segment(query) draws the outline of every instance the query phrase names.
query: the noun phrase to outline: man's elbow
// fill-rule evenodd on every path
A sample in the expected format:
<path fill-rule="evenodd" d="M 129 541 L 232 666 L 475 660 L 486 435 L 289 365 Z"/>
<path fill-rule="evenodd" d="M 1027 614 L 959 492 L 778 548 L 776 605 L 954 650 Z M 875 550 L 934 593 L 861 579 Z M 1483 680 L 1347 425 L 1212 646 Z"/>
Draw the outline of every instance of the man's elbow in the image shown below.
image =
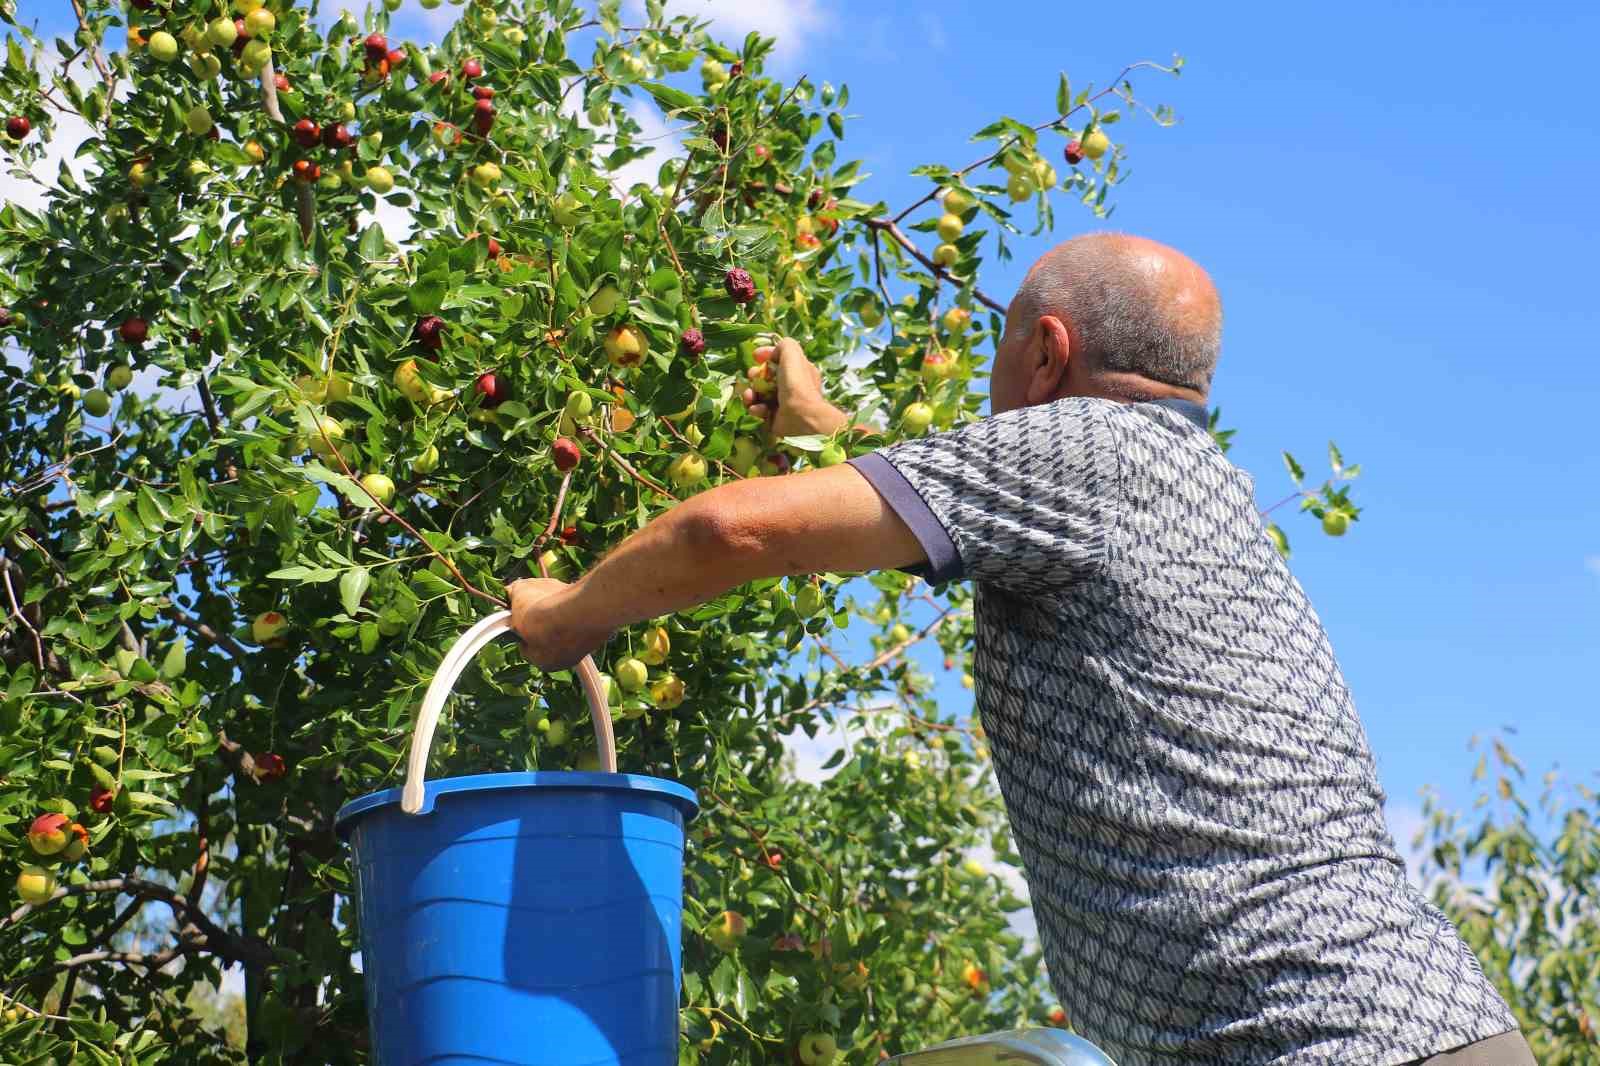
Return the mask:
<path fill-rule="evenodd" d="M 696 559 L 753 560 L 759 558 L 768 545 L 769 537 L 752 518 L 749 511 L 727 497 L 733 494 L 714 490 L 702 494 L 682 504 L 685 538 Z"/>

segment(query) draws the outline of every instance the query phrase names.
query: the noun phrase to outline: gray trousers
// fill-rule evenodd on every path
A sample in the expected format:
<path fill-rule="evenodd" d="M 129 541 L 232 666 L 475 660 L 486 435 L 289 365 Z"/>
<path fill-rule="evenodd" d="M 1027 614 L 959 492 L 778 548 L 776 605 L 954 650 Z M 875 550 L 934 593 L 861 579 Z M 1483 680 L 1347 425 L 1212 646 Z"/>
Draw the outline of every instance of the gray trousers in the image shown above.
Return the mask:
<path fill-rule="evenodd" d="M 1413 1061 L 1405 1066 L 1537 1066 L 1527 1042 L 1519 1031 L 1515 1030 Z"/>

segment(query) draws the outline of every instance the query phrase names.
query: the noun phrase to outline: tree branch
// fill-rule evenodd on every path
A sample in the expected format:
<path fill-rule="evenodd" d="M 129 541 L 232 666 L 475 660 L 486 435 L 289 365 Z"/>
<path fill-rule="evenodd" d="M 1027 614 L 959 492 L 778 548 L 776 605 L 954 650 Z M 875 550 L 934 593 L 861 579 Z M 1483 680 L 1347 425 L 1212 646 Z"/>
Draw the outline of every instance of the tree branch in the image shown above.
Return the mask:
<path fill-rule="evenodd" d="M 674 500 L 679 499 L 672 492 L 639 471 L 618 453 L 609 446 L 592 427 L 582 427 L 581 431 L 583 435 L 594 443 L 615 463 L 634 480 L 661 495 Z"/>
<path fill-rule="evenodd" d="M 881 218 L 866 219 L 867 226 L 875 233 L 879 231 L 886 233 L 897 243 L 934 274 L 937 279 L 950 281 L 958 286 L 962 284 L 961 280 L 936 263 L 918 248 L 900 228 L 894 220 Z M 972 291 L 975 298 L 989 308 L 1002 315 L 1006 314 L 1007 306 L 990 297 L 980 289 L 974 287 Z"/>
<path fill-rule="evenodd" d="M 132 895 L 165 903 L 185 926 L 181 933 L 188 950 L 201 950 L 249 966 L 259 967 L 274 964 L 278 958 L 270 944 L 251 936 L 233 933 L 218 926 L 205 914 L 203 908 L 184 895 L 164 885 L 136 877 L 120 877 L 111 879 L 59 887 L 44 903 L 24 904 L 0 920 L 0 930 L 19 922 L 32 912 L 68 896 L 107 892 Z M 129 961 L 115 958 L 120 953 L 98 952 L 89 954 L 108 957 L 95 958 L 88 961 Z"/>
<path fill-rule="evenodd" d="M 219 633 L 207 624 L 190 615 L 175 604 L 167 608 L 172 619 L 216 646 L 221 648 L 242 665 L 249 657 L 250 653 L 232 637 L 226 634 Z"/>

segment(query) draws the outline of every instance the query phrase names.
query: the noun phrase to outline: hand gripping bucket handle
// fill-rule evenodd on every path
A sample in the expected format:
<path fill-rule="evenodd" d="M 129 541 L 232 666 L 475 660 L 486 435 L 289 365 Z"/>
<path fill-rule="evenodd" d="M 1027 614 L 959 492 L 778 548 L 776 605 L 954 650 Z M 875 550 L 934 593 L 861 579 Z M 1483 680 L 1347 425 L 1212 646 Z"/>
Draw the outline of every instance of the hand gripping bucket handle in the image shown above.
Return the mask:
<path fill-rule="evenodd" d="M 513 632 L 509 611 L 499 611 L 484 618 L 464 633 L 444 655 L 426 692 L 417 717 L 408 760 L 406 779 L 400 806 L 405 813 L 415 815 L 422 812 L 427 761 L 438 719 L 454 685 L 473 657 L 502 633 Z M 576 668 L 590 713 L 596 737 L 600 768 L 607 773 L 617 773 L 615 742 L 605 688 L 591 656 L 585 656 Z"/>

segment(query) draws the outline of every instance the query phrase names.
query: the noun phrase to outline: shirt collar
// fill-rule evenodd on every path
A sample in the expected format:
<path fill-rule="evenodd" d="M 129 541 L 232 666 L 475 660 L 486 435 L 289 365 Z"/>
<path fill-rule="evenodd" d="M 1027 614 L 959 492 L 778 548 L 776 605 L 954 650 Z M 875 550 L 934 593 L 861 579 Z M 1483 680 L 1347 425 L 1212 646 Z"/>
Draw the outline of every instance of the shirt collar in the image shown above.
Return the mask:
<path fill-rule="evenodd" d="M 1197 402 L 1176 397 L 1165 397 L 1144 402 L 1168 408 L 1185 417 L 1203 431 L 1208 430 L 1208 419 L 1206 407 Z"/>

